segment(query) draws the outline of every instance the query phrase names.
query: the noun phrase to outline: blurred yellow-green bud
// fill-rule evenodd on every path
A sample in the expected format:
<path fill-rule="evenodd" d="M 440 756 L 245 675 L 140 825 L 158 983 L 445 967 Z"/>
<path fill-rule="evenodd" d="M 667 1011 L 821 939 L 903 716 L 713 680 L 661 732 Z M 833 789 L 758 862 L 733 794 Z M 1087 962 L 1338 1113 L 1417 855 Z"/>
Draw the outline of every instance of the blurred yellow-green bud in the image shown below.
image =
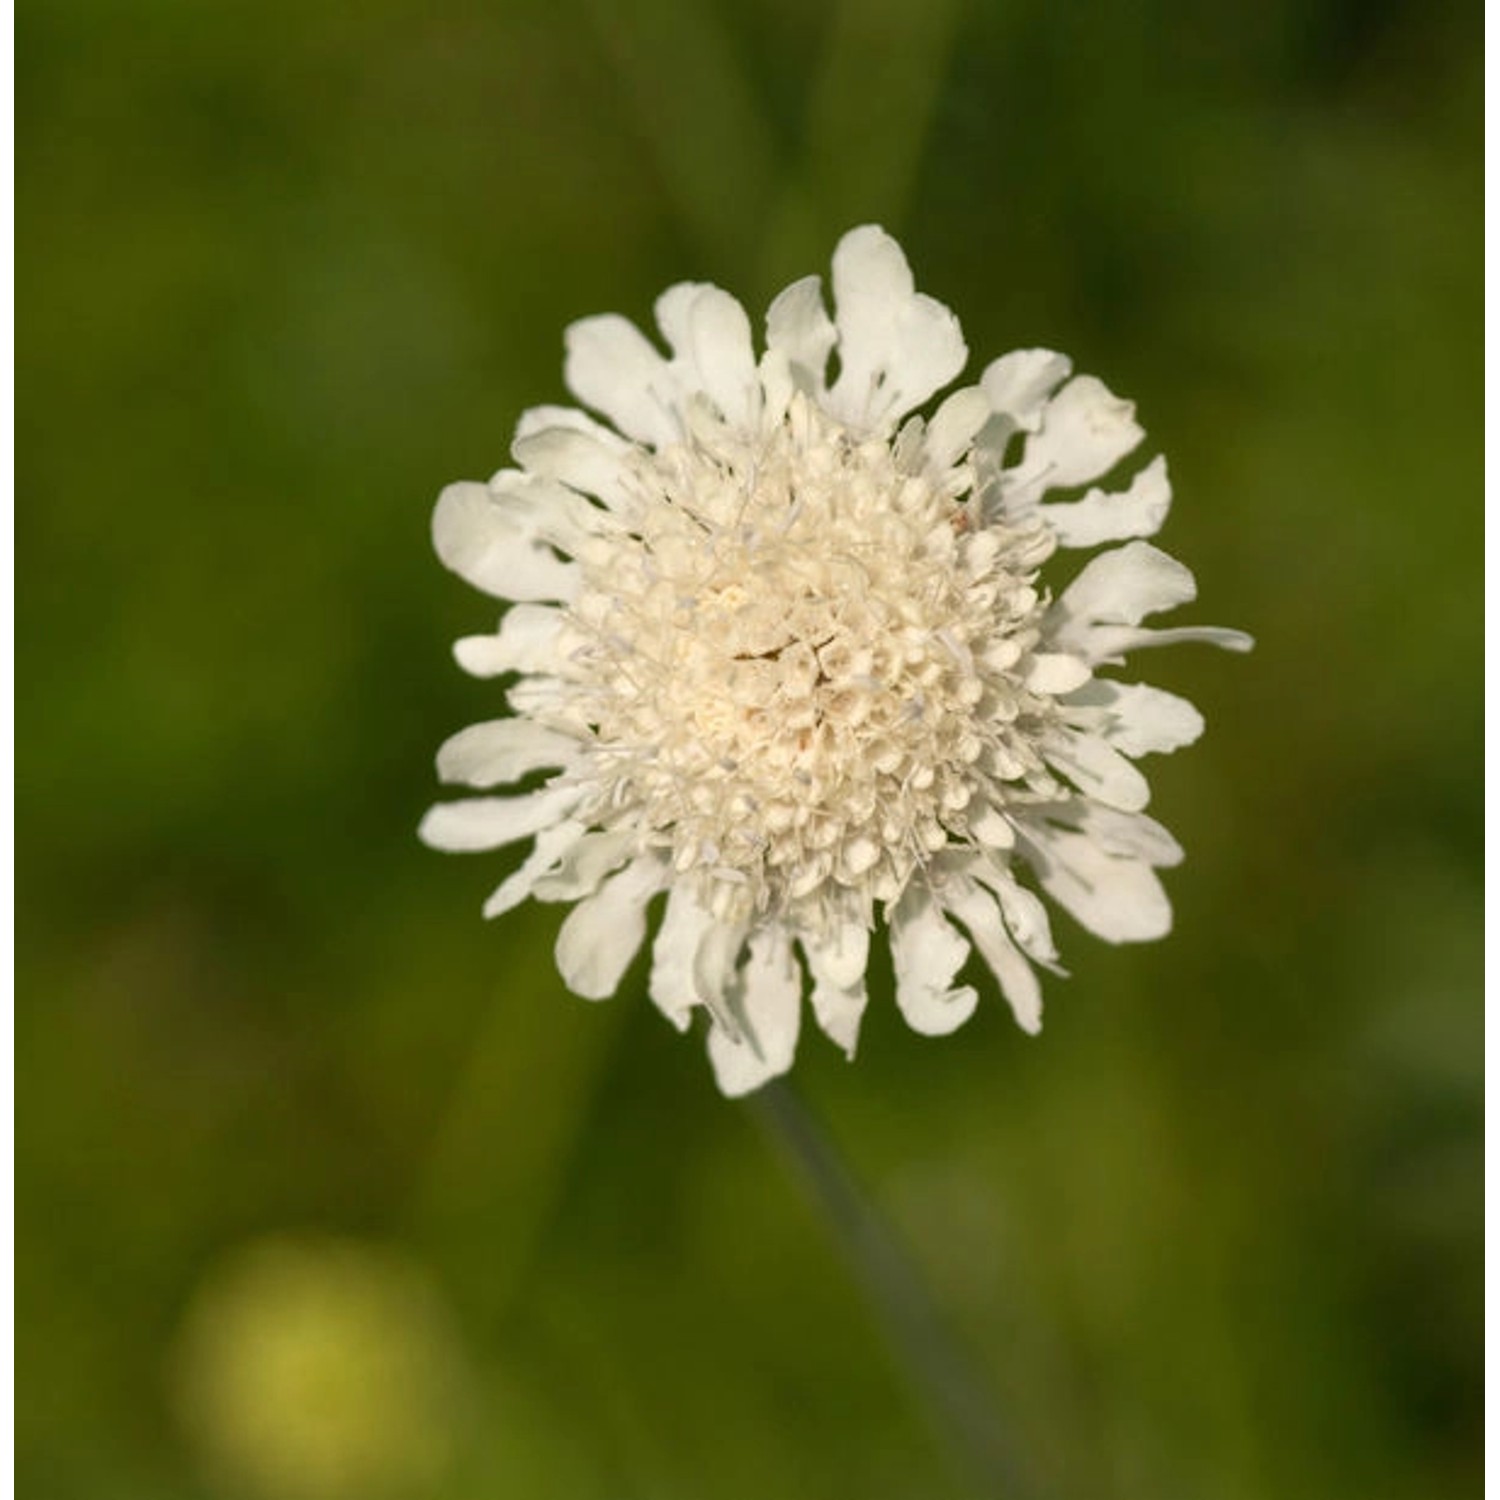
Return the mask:
<path fill-rule="evenodd" d="M 172 1396 L 185 1434 L 216 1482 L 229 1494 L 276 1500 L 378 1500 L 427 1493 L 453 1457 L 464 1400 L 464 1381 L 454 1331 L 431 1281 L 417 1264 L 386 1247 L 329 1238 L 278 1236 L 244 1245 L 210 1268 L 187 1310 L 172 1356 Z"/>

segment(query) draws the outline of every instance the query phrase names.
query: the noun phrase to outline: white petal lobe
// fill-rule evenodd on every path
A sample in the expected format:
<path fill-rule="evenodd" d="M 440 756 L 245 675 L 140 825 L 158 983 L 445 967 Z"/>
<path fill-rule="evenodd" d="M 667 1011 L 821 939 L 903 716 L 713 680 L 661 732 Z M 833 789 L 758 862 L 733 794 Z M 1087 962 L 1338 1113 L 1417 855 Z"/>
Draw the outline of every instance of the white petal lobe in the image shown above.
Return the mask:
<path fill-rule="evenodd" d="M 1163 937 L 1171 928 L 1171 908 L 1154 870 L 1143 861 L 1111 856 L 1083 834 L 1052 830 L 1032 848 L 1032 861 L 1042 887 L 1086 928 L 1107 941 L 1116 943 L 1148 941 Z"/>
<path fill-rule="evenodd" d="M 676 353 L 679 375 L 685 387 L 702 391 L 712 400 L 727 421 L 748 427 L 758 414 L 758 380 L 749 319 L 739 301 L 715 286 L 689 283 L 670 288 L 656 303 L 658 323 Z"/>
<path fill-rule="evenodd" d="M 810 276 L 790 285 L 773 301 L 767 315 L 767 347 L 784 355 L 795 375 L 801 375 L 804 387 L 822 393 L 829 355 L 837 338 L 837 332 L 824 307 L 819 276 Z"/>
<path fill-rule="evenodd" d="M 570 599 L 578 592 L 579 574 L 575 564 L 564 562 L 502 509 L 485 485 L 462 483 L 446 487 L 439 499 L 432 521 L 433 546 L 444 564 L 472 585 L 496 597 L 525 601 Z"/>
<path fill-rule="evenodd" d="M 489 677 L 511 672 L 551 672 L 559 666 L 555 653 L 565 618 L 556 608 L 535 604 L 516 604 L 506 613 L 496 634 L 461 638 L 454 646 L 455 657 L 464 670 L 477 677 Z"/>
<path fill-rule="evenodd" d="M 953 378 L 962 368 L 968 354 L 957 320 L 943 304 L 915 291 L 912 274 L 900 245 L 876 226 L 865 226 L 845 234 L 834 254 L 833 276 L 841 371 L 828 400 L 833 413 L 860 430 L 897 420 Z"/>
<path fill-rule="evenodd" d="M 1124 684 L 1097 679 L 1071 696 L 1066 709 L 1070 722 L 1099 734 L 1123 754 L 1134 758 L 1145 754 L 1170 752 L 1194 743 L 1204 731 L 1204 719 L 1195 706 L 1184 698 L 1144 684 Z"/>
<path fill-rule="evenodd" d="M 606 416 L 624 435 L 659 448 L 678 440 L 682 428 L 675 414 L 681 399 L 676 380 L 666 362 L 636 326 L 621 316 L 607 314 L 574 322 L 566 332 L 565 380 L 572 392 L 587 405 Z"/>
<path fill-rule="evenodd" d="M 1114 396 L 1102 382 L 1091 376 L 1078 376 L 1064 385 L 1043 410 L 1040 430 L 1028 440 L 1024 460 L 1016 475 L 1018 484 L 1036 480 L 1048 488 L 1066 488 L 1098 479 L 1141 442 L 1145 430 L 1135 421 L 1133 405 Z"/>
<path fill-rule="evenodd" d="M 869 932 L 863 925 L 850 921 L 837 925 L 828 933 L 802 934 L 801 943 L 814 983 L 811 1003 L 820 1028 L 851 1057 L 854 1053 L 860 1024 L 867 1000 L 865 977 L 869 945 Z"/>
<path fill-rule="evenodd" d="M 987 366 L 981 378 L 981 388 L 995 413 L 1008 419 L 1012 425 L 1009 430 L 1035 431 L 1040 424 L 1043 410 L 1054 389 L 1071 373 L 1073 363 L 1065 356 L 1050 350 L 1032 349 L 1013 352 L 997 359 Z"/>
<path fill-rule="evenodd" d="M 661 1011 L 680 1031 L 689 1027 L 692 1009 L 702 1003 L 695 980 L 695 967 L 698 953 L 718 919 L 699 902 L 692 884 L 673 885 L 669 893 L 661 925 L 654 944 L 649 989 L 651 997 Z"/>
<path fill-rule="evenodd" d="M 576 806 L 583 794 L 577 786 L 547 787 L 534 793 L 508 798 L 501 797 L 481 798 L 438 804 L 429 810 L 419 828 L 419 837 L 431 847 L 449 852 L 482 851 L 499 848 L 535 833 L 561 819 Z"/>
<path fill-rule="evenodd" d="M 559 970 L 571 991 L 589 1000 L 611 997 L 645 937 L 645 907 L 662 884 L 663 868 L 655 857 L 638 859 L 603 884 L 598 891 L 575 906 L 563 924 L 557 940 L 556 955 Z"/>
<path fill-rule="evenodd" d="M 1029 1033 L 1035 1034 L 1041 1030 L 1042 1000 L 1040 986 L 1034 971 L 1007 935 L 999 906 L 992 893 L 966 879 L 944 894 L 944 904 L 967 928 L 977 948 L 999 983 L 1019 1025 Z"/>
<path fill-rule="evenodd" d="M 1096 735 L 1059 730 L 1044 746 L 1044 753 L 1049 762 L 1064 773 L 1079 790 L 1108 805 L 1127 811 L 1139 811 L 1147 805 L 1150 795 L 1149 785 L 1142 773 L 1124 756 Z"/>
<path fill-rule="evenodd" d="M 554 866 L 587 832 L 583 824 L 569 820 L 540 831 L 536 837 L 533 851 L 518 869 L 497 887 L 485 904 L 482 913 L 487 918 L 492 918 L 512 909 L 531 896 L 537 879 Z"/>
<path fill-rule="evenodd" d="M 708 1050 L 719 1088 L 727 1097 L 738 1097 L 787 1071 L 792 1064 L 799 1032 L 802 983 L 788 934 L 777 925 L 758 931 L 750 940 L 748 957 L 737 978 L 732 1004 L 743 1022 L 737 1039 L 716 1024 L 709 1033 Z"/>
<path fill-rule="evenodd" d="M 1086 548 L 1112 541 L 1152 535 L 1161 528 L 1170 507 L 1171 493 L 1165 458 L 1159 456 L 1137 475 L 1126 491 L 1115 493 L 1092 489 L 1078 501 L 1042 505 L 1039 512 L 1065 548 Z"/>
<path fill-rule="evenodd" d="M 968 956 L 969 945 L 947 921 L 927 891 L 912 884 L 891 913 L 890 926 L 898 1005 L 911 1028 L 926 1035 L 944 1035 L 960 1027 L 972 1014 L 978 999 L 977 992 L 970 986 L 952 987 L 952 981 Z"/>
<path fill-rule="evenodd" d="M 443 782 L 463 784 L 483 789 L 514 781 L 537 769 L 568 767 L 582 752 L 577 741 L 525 719 L 506 719 L 472 725 L 450 737 L 439 749 L 437 760 L 438 776 Z"/>

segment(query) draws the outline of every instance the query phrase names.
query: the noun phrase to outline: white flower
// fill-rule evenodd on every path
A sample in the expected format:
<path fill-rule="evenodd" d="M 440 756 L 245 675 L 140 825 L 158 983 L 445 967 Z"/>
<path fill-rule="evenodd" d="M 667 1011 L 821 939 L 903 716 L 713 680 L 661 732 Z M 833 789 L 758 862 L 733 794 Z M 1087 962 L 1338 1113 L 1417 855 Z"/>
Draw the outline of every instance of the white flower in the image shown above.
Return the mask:
<path fill-rule="evenodd" d="M 567 330 L 567 385 L 611 427 L 569 407 L 525 412 L 511 452 L 518 467 L 443 491 L 432 524 L 439 557 L 470 584 L 513 603 L 495 632 L 458 641 L 457 660 L 476 677 L 518 674 L 506 697 L 512 714 L 459 732 L 438 753 L 441 779 L 482 790 L 549 772 L 532 790 L 441 804 L 427 814 L 421 836 L 440 850 L 486 850 L 533 838 L 533 850 L 484 907 L 493 916 L 528 898 L 573 903 L 555 950 L 564 982 L 588 999 L 611 995 L 646 937 L 648 904 L 666 893 L 649 974 L 652 999 L 683 1030 L 698 1005 L 709 1011 L 708 1049 L 722 1091 L 743 1094 L 792 1065 L 808 971 L 814 1017 L 852 1055 L 863 1009 L 869 936 L 883 910 L 902 1013 L 918 1032 L 946 1034 L 971 1015 L 978 995 L 954 981 L 974 945 L 1028 1032 L 1040 1028 L 1041 996 L 1033 965 L 1057 969 L 1046 911 L 1024 874 L 1095 934 L 1114 942 L 1154 939 L 1170 929 L 1170 907 L 1154 870 L 1181 860 L 1180 846 L 1144 812 L 1150 791 L 1135 758 L 1192 743 L 1203 727 L 1197 710 L 1174 694 L 1096 674 L 1135 648 L 1193 638 L 1244 651 L 1248 636 L 1210 627 L 1154 631 L 1140 622 L 1195 597 L 1190 571 L 1143 540 L 1164 522 L 1171 493 L 1160 457 L 1118 492 L 1090 488 L 1142 441 L 1132 406 L 1048 350 L 1009 353 L 923 418 L 908 415 L 958 374 L 968 355 L 956 318 L 915 286 L 901 248 L 878 227 L 847 233 L 833 256 L 834 321 L 814 276 L 791 285 L 771 304 L 760 358 L 741 304 L 710 284 L 674 285 L 655 305 L 670 358 L 620 316 L 587 318 Z M 1123 542 L 1091 560 L 1055 600 L 1038 575 L 1055 549 Z"/>

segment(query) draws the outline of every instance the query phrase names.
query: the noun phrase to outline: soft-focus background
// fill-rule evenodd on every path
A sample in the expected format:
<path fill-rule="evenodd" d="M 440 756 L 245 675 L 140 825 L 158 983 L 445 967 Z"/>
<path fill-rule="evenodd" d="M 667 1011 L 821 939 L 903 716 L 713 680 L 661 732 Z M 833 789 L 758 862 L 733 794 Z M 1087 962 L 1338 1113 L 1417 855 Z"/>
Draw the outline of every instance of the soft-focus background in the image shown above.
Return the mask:
<path fill-rule="evenodd" d="M 493 605 L 439 570 L 426 531 L 438 487 L 500 467 L 520 408 L 559 397 L 562 326 L 599 309 L 641 317 L 671 279 L 716 279 L 760 311 L 780 284 L 825 265 L 841 230 L 877 218 L 903 238 L 923 287 L 957 309 L 978 365 L 1012 346 L 1054 345 L 1134 399 L 1178 487 L 1164 543 L 1199 573 L 1198 618 L 1255 632 L 1249 659 L 1189 647 L 1149 659 L 1150 678 L 1198 700 L 1211 727 L 1200 747 L 1155 765 L 1156 809 L 1187 846 L 1169 942 L 1113 951 L 1058 918 L 1071 980 L 1049 982 L 1046 1035 L 1027 1040 L 993 997 L 955 1038 L 923 1041 L 898 1022 L 883 973 L 856 1066 L 808 1038 L 796 1078 L 964 1338 L 1044 1496 L 1065 1500 L 1440 1500 L 1479 1493 L 1480 14 L 1455 0 L 924 0 L 708 0 L 311 3 L 301 0 L 28 0 L 18 17 L 19 353 L 19 1485 L 26 1500 L 949 1500 L 965 1493 L 818 1216 L 745 1108 L 716 1096 L 705 1060 L 645 1003 L 639 966 L 615 1003 L 568 998 L 549 962 L 556 908 L 479 921 L 505 857 L 440 858 L 415 843 L 437 741 L 498 702 L 451 664 L 449 639 L 490 625 Z"/>

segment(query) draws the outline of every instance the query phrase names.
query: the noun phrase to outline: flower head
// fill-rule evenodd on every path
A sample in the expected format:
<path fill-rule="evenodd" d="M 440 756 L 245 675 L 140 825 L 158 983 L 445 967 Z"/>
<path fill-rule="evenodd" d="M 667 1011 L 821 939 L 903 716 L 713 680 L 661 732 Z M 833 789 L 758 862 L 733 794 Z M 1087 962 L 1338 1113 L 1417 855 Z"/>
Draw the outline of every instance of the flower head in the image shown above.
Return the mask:
<path fill-rule="evenodd" d="M 946 1034 L 973 1013 L 977 990 L 955 982 L 973 944 L 1027 1031 L 1040 1028 L 1038 967 L 1058 967 L 1039 887 L 1095 934 L 1114 942 L 1154 939 L 1170 929 L 1170 907 L 1154 870 L 1181 860 L 1180 846 L 1144 812 L 1150 791 L 1134 760 L 1193 742 L 1203 720 L 1183 698 L 1099 673 L 1135 649 L 1189 638 L 1247 650 L 1243 633 L 1207 627 L 1152 630 L 1140 622 L 1195 597 L 1190 571 L 1145 541 L 1165 520 L 1171 493 L 1160 457 L 1118 492 L 1091 488 L 1142 441 L 1132 406 L 1049 350 L 1009 353 L 923 417 L 909 415 L 959 374 L 968 354 L 953 313 L 916 289 L 900 246 L 872 225 L 847 233 L 833 255 L 834 320 L 825 311 L 818 277 L 795 282 L 772 302 L 761 356 L 741 304 L 711 284 L 674 285 L 655 305 L 669 358 L 623 317 L 589 317 L 567 330 L 566 383 L 609 427 L 574 408 L 540 407 L 522 415 L 511 453 L 518 467 L 443 491 L 432 524 L 439 557 L 470 584 L 512 603 L 495 633 L 458 641 L 458 662 L 476 677 L 518 674 L 506 697 L 512 715 L 463 729 L 439 750 L 441 778 L 481 790 L 550 772 L 533 790 L 441 804 L 428 812 L 421 835 L 442 850 L 485 850 L 532 838 L 533 850 L 484 907 L 493 916 L 528 898 L 573 903 L 556 945 L 566 984 L 589 999 L 610 996 L 645 939 L 652 898 L 667 895 L 652 949 L 650 995 L 681 1029 L 704 1007 L 715 1075 L 726 1094 L 745 1093 L 792 1065 L 807 974 L 817 1023 L 852 1055 L 863 1008 L 869 935 L 884 914 L 902 1013 L 918 1032 Z M 1053 599 L 1039 577 L 1053 551 L 1115 542 Z"/>

